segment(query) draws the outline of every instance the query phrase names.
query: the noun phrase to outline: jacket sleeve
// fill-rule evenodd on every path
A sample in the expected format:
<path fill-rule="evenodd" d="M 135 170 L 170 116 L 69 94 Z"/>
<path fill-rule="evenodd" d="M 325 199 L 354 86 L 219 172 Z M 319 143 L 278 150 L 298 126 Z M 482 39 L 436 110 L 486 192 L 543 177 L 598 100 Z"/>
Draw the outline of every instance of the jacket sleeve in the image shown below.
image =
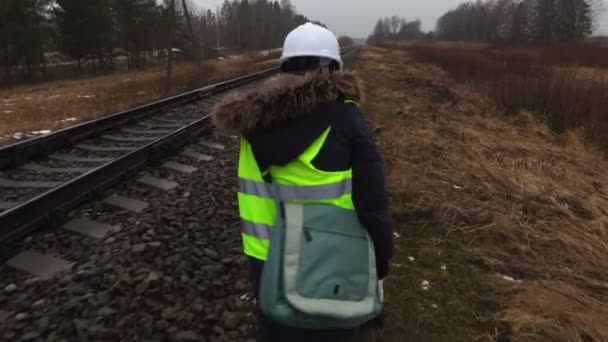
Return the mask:
<path fill-rule="evenodd" d="M 393 239 L 393 232 L 391 226 L 387 191 L 383 170 L 382 160 L 369 128 L 358 108 L 353 105 L 348 105 L 348 110 L 352 125 L 350 144 L 350 149 L 353 177 L 353 200 L 360 222 L 367 230 L 374 244 L 376 254 L 378 274 L 380 279 L 387 277 L 389 270 L 390 260 L 394 254 Z"/>

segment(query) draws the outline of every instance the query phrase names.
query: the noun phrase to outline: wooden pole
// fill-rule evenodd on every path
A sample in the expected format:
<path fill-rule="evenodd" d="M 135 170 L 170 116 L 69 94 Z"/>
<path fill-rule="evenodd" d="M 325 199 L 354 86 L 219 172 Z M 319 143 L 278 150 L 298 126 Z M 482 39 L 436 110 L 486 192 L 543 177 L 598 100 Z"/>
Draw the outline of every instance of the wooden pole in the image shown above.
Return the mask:
<path fill-rule="evenodd" d="M 187 25 L 188 25 L 192 40 L 193 48 L 195 52 L 195 57 L 197 62 L 198 70 L 198 75 L 197 79 L 202 83 L 203 75 L 203 70 L 201 60 L 200 51 L 200 47 L 198 43 L 199 40 L 195 37 L 194 31 L 192 25 L 190 16 L 187 5 L 186 0 L 182 0 L 183 10 L 186 17 Z"/>
<path fill-rule="evenodd" d="M 175 18 L 175 0 L 171 0 L 169 6 L 170 6 L 169 10 L 168 37 L 168 44 L 167 53 L 168 57 L 166 71 L 165 95 L 169 95 L 171 88 L 171 82 L 172 66 L 173 52 L 172 43 L 174 34 L 173 34 Z"/>

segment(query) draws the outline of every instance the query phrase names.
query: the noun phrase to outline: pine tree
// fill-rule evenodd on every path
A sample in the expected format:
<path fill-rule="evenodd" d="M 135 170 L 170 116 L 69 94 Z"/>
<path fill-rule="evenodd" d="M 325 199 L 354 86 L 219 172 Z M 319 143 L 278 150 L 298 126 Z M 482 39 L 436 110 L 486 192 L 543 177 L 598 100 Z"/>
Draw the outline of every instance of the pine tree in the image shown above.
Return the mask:
<path fill-rule="evenodd" d="M 556 4 L 556 15 L 555 32 L 557 40 L 562 41 L 571 41 L 580 40 L 589 36 L 592 32 L 592 18 L 591 7 L 588 1 L 584 0 L 558 0 Z"/>
<path fill-rule="evenodd" d="M 16 66 L 23 65 L 25 68 L 26 77 L 30 78 L 32 75 L 32 68 L 36 65 L 44 63 L 43 46 L 49 35 L 43 30 L 43 26 L 48 8 L 49 0 L 2 0 L 0 3 L 0 66 L 4 67 L 4 81 L 10 81 Z"/>
<path fill-rule="evenodd" d="M 120 44 L 128 53 L 128 65 L 130 69 L 143 69 L 146 64 L 146 53 L 166 48 L 167 44 L 166 34 L 168 25 L 168 12 L 167 8 L 162 9 L 157 4 L 155 0 L 113 0 L 113 7 L 116 17 L 116 22 L 117 40 Z"/>
<path fill-rule="evenodd" d="M 54 11 L 56 20 L 60 33 L 60 45 L 62 50 L 70 56 L 78 60 L 79 68 L 83 59 L 90 59 L 96 57 L 99 61 L 100 66 L 104 68 L 107 62 L 106 57 L 111 53 L 112 45 L 112 22 L 109 2 L 106 0 L 89 0 L 85 2 L 80 0 L 57 0 L 57 6 Z"/>

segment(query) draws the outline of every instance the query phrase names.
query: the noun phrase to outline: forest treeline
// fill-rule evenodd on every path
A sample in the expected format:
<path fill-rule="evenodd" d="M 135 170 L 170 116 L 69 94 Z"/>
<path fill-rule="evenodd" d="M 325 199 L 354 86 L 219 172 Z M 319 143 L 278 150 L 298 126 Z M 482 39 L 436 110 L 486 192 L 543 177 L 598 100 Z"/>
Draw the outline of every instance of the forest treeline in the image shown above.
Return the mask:
<path fill-rule="evenodd" d="M 50 65 L 69 64 L 81 72 L 89 70 L 113 70 L 118 56 L 125 57 L 129 69 L 142 69 L 151 63 L 162 63 L 169 45 L 184 58 L 194 58 L 197 54 L 203 57 L 216 57 L 220 50 L 243 51 L 266 49 L 279 47 L 286 34 L 295 27 L 310 20 L 299 14 L 289 0 L 274 1 L 264 0 L 226 0 L 221 7 L 202 11 L 190 1 L 168 0 L 1 0 L 0 5 L 0 81 L 4 83 L 44 77 Z M 190 17 L 196 44 L 193 44 L 192 35 L 187 24 L 183 3 L 185 3 Z"/>
<path fill-rule="evenodd" d="M 598 23 L 600 13 L 603 9 L 604 0 L 478 0 L 474 2 L 465 2 L 441 16 L 437 22 L 436 31 L 430 33 L 426 36 L 443 40 L 466 41 L 525 43 L 546 44 L 579 41 L 590 36 Z M 420 30 L 420 21 L 409 22 L 396 18 L 379 20 L 370 38 L 370 42 L 375 43 L 387 40 L 408 40 L 424 38 L 424 34 Z"/>
<path fill-rule="evenodd" d="M 381 19 L 379 19 L 375 26 L 372 34 L 368 39 L 368 44 L 375 44 L 390 40 L 415 40 L 424 38 L 430 36 L 421 30 L 422 23 L 419 19 L 409 22 L 405 19 L 394 16 Z"/>

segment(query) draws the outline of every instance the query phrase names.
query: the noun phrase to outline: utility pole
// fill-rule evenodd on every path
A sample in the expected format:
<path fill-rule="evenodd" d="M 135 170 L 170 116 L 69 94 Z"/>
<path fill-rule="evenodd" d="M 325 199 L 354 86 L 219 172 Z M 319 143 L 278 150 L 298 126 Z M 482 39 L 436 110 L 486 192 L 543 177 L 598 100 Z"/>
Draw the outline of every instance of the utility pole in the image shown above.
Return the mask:
<path fill-rule="evenodd" d="M 186 0 L 182 0 L 183 9 L 191 35 L 192 40 L 193 48 L 195 52 L 195 57 L 197 62 L 198 68 L 198 77 L 199 82 L 202 82 L 203 74 L 203 70 L 201 62 L 200 47 L 198 43 L 198 39 L 195 36 L 191 21 L 191 20 L 187 5 Z"/>
<path fill-rule="evenodd" d="M 220 8 L 218 5 L 217 8 L 216 20 L 217 28 L 216 30 L 217 34 L 217 51 L 219 55 L 220 45 Z"/>
<path fill-rule="evenodd" d="M 173 51 L 172 44 L 174 33 L 173 35 L 175 20 L 175 0 L 170 0 L 169 7 L 169 11 L 168 16 L 169 14 L 168 33 L 168 53 L 167 51 L 168 56 L 166 72 L 165 95 L 169 95 L 171 88 L 171 79 L 172 67 Z"/>

